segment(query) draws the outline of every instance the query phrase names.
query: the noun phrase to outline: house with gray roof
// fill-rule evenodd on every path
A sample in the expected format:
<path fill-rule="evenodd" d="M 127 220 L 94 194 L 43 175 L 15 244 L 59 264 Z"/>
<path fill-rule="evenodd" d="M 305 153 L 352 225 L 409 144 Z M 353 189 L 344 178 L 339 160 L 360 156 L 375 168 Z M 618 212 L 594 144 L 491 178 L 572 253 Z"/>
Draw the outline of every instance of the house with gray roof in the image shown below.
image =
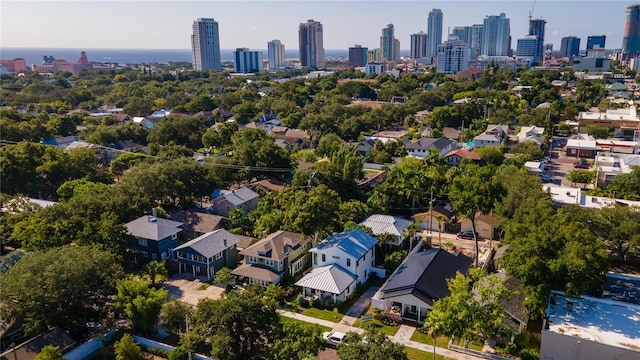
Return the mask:
<path fill-rule="evenodd" d="M 224 229 L 217 229 L 217 230 L 207 233 L 185 243 L 173 249 L 172 254 L 173 260 L 177 262 L 179 273 L 186 273 L 190 274 L 194 277 L 204 277 L 208 282 L 214 278 L 217 271 L 224 267 L 232 269 L 237 265 L 237 253 L 236 246 L 239 241 L 237 237 Z"/>
<path fill-rule="evenodd" d="M 405 139 L 403 142 L 407 151 L 410 156 L 418 157 L 422 158 L 428 156 L 431 149 L 436 150 L 440 156 L 444 156 L 454 148 L 455 142 L 443 137 L 439 138 L 422 137 L 414 142 L 409 139 Z"/>
<path fill-rule="evenodd" d="M 246 213 L 257 208 L 257 201 L 260 195 L 246 187 L 242 187 L 232 191 L 227 190 L 217 191 L 212 194 L 212 205 L 209 210 L 211 213 L 225 217 L 229 217 L 229 214 L 233 209 L 238 208 L 242 210 Z"/>
<path fill-rule="evenodd" d="M 412 221 L 396 216 L 378 214 L 374 214 L 359 224 L 366 226 L 371 229 L 373 234 L 376 235 L 389 234 L 394 236 L 395 240 L 391 245 L 396 246 L 400 246 L 405 236 L 405 231 L 408 226 L 412 224 Z"/>
<path fill-rule="evenodd" d="M 411 253 L 385 282 L 372 298 L 372 306 L 384 311 L 385 316 L 401 321 L 405 320 L 422 324 L 428 313 L 432 308 L 435 301 L 444 298 L 450 294 L 448 287 L 447 280 L 455 277 L 457 272 L 466 274 L 474 260 L 460 253 L 452 254 L 442 249 L 426 249 L 420 244 Z"/>
<path fill-rule="evenodd" d="M 164 260 L 170 258 L 170 251 L 178 245 L 178 236 L 182 231 L 183 223 L 156 217 L 155 210 L 153 215 L 146 215 L 130 222 L 125 225 L 129 234 L 135 238 L 128 248 L 134 253 L 134 264 L 147 262 L 153 260 Z"/>
<path fill-rule="evenodd" d="M 280 283 L 287 276 L 293 276 L 307 269 L 310 264 L 308 251 L 311 247 L 311 238 L 306 237 L 299 233 L 279 230 L 267 236 L 239 252 L 244 258 L 244 263 L 234 270 L 233 274 L 238 277 L 241 281 L 250 284 L 259 284 L 263 286 Z"/>
<path fill-rule="evenodd" d="M 309 250 L 312 255 L 312 271 L 308 273 L 295 284 L 302 287 L 305 296 L 314 297 L 326 302 L 340 302 L 344 301 L 355 292 L 356 285 L 365 283 L 373 273 L 384 278 L 384 269 L 375 268 L 375 248 L 377 240 L 365 232 L 359 229 L 333 234 Z"/>
<path fill-rule="evenodd" d="M 484 132 L 474 137 L 473 142 L 475 149 L 488 146 L 494 147 L 498 147 L 500 145 L 506 140 L 507 134 L 506 130 L 509 130 L 500 125 L 490 124 Z"/>

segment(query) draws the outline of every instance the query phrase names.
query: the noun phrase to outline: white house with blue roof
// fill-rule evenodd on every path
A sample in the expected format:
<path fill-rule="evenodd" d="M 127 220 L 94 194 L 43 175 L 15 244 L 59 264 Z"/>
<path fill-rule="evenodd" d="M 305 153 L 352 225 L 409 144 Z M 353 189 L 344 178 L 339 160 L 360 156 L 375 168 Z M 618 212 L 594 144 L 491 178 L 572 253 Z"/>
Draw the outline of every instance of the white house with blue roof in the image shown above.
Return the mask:
<path fill-rule="evenodd" d="M 305 295 L 318 298 L 324 301 L 342 302 L 355 292 L 357 285 L 366 282 L 373 273 L 384 278 L 384 270 L 375 267 L 375 248 L 377 240 L 360 229 L 355 229 L 349 231 L 333 234 L 311 249 L 312 257 L 312 270 L 299 280 L 296 285 L 302 287 Z"/>

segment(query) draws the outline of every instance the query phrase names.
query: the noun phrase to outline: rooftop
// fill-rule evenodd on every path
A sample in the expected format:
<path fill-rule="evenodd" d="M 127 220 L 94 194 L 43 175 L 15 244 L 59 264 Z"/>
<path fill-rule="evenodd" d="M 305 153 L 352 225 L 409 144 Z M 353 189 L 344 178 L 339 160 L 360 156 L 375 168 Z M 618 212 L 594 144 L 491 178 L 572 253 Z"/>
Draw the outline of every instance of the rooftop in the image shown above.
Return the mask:
<path fill-rule="evenodd" d="M 238 243 L 238 240 L 235 236 L 224 229 L 219 229 L 205 234 L 187 242 L 175 248 L 175 251 L 189 248 L 195 251 L 201 255 L 207 258 L 213 257 L 215 255 Z"/>
<path fill-rule="evenodd" d="M 246 256 L 251 256 L 267 258 L 277 261 L 285 260 L 289 255 L 289 251 L 295 251 L 304 244 L 310 241 L 310 239 L 305 239 L 302 234 L 280 230 L 271 234 L 248 247 L 241 252 L 241 255 Z"/>
<path fill-rule="evenodd" d="M 322 250 L 334 247 L 338 248 L 344 252 L 353 256 L 357 259 L 361 258 L 364 255 L 377 244 L 377 240 L 369 235 L 365 232 L 359 229 L 355 229 L 349 231 L 333 234 L 315 246 L 317 247 L 309 251 L 313 251 Z"/>
<path fill-rule="evenodd" d="M 318 290 L 335 294 L 340 294 L 346 290 L 356 279 L 356 277 L 338 265 L 335 264 L 331 265 L 314 268 L 294 285 L 302 287 Z"/>
<path fill-rule="evenodd" d="M 140 238 L 158 241 L 180 232 L 183 224 L 180 222 L 164 219 L 149 215 L 145 215 L 126 224 L 125 225 L 129 233 L 134 236 Z"/>
<path fill-rule="evenodd" d="M 412 222 L 401 217 L 388 215 L 374 214 L 376 215 L 372 215 L 360 224 L 371 228 L 374 235 L 378 235 L 380 234 L 387 233 L 401 238 L 404 234 L 404 229 L 408 227 Z"/>
<path fill-rule="evenodd" d="M 579 298 L 572 298 L 565 296 L 562 292 L 552 291 L 547 312 L 548 331 L 617 347 L 640 351 L 640 334 L 638 325 L 640 321 L 640 306 L 615 300 L 583 296 Z"/>

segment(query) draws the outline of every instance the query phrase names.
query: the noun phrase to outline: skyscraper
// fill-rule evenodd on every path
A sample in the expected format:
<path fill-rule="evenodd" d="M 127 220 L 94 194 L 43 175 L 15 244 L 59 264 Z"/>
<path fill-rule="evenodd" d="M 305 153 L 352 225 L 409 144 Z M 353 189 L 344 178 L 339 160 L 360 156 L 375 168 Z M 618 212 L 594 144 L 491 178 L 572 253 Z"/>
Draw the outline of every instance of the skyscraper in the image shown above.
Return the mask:
<path fill-rule="evenodd" d="M 472 50 L 462 41 L 453 37 L 438 46 L 438 51 L 436 59 L 436 70 L 438 73 L 453 74 L 465 70 L 469 67 L 469 59 Z"/>
<path fill-rule="evenodd" d="M 481 55 L 486 56 L 510 56 L 510 20 L 503 12 L 497 16 L 496 15 L 488 16 L 484 19 L 483 28 L 483 34 L 481 51 Z"/>
<path fill-rule="evenodd" d="M 452 29 L 450 35 L 457 37 L 459 40 L 466 44 L 470 47 L 471 40 L 472 34 L 472 27 L 468 26 L 457 26 Z"/>
<path fill-rule="evenodd" d="M 268 59 L 269 69 L 279 69 L 284 67 L 285 63 L 285 48 L 281 41 L 276 39 L 268 42 L 267 46 L 268 54 Z"/>
<path fill-rule="evenodd" d="M 215 70 L 221 70 L 220 48 L 219 37 L 218 22 L 211 18 L 198 18 L 193 24 L 193 32 L 191 38 L 193 65 L 194 70 L 202 71 Z"/>
<path fill-rule="evenodd" d="M 395 38 L 394 39 L 394 55 L 393 57 L 394 61 L 400 61 L 400 43 L 399 39 Z"/>
<path fill-rule="evenodd" d="M 518 39 L 517 38 L 516 56 L 526 58 L 531 62 L 536 62 L 537 55 L 538 51 L 538 37 L 535 35 L 528 35 L 522 38 Z"/>
<path fill-rule="evenodd" d="M 259 72 L 263 71 L 263 55 L 262 51 L 251 51 L 247 48 L 237 48 L 234 54 L 234 68 L 235 72 L 240 73 L 244 73 Z"/>
<path fill-rule="evenodd" d="M 606 39 L 606 35 L 601 35 L 599 36 L 588 36 L 587 41 L 587 50 L 592 49 L 597 49 L 599 48 L 604 49 L 605 47 Z"/>
<path fill-rule="evenodd" d="M 623 34 L 622 49 L 624 58 L 634 57 L 640 54 L 640 4 L 627 6 L 626 15 L 626 19 Z"/>
<path fill-rule="evenodd" d="M 569 58 L 577 56 L 579 54 L 580 44 L 580 38 L 573 36 L 569 36 L 561 38 L 561 47 L 560 52 L 562 57 L 566 57 Z"/>
<path fill-rule="evenodd" d="M 365 65 L 367 61 L 368 48 L 360 45 L 355 45 L 355 47 L 349 47 L 349 67 L 361 67 Z"/>
<path fill-rule="evenodd" d="M 443 14 L 440 9 L 433 9 L 428 15 L 428 24 L 427 34 L 428 38 L 427 43 L 427 56 L 436 56 L 438 52 L 438 45 L 442 43 Z"/>
<path fill-rule="evenodd" d="M 388 61 L 395 61 L 394 54 L 395 56 L 394 45 L 394 39 L 395 41 L 394 32 L 394 24 L 389 24 L 384 28 L 382 30 L 382 35 L 380 38 L 380 47 L 382 54 L 382 58 Z"/>
<path fill-rule="evenodd" d="M 301 65 L 304 67 L 309 67 L 319 69 L 324 68 L 325 60 L 323 42 L 323 27 L 321 23 L 313 20 L 308 20 L 307 23 L 301 23 L 299 26 L 299 50 Z"/>
<path fill-rule="evenodd" d="M 542 19 L 535 19 L 533 20 L 529 20 L 529 33 L 528 35 L 537 37 L 536 49 L 535 50 L 534 61 L 538 63 L 544 59 L 544 48 L 543 48 L 545 32 L 546 21 Z"/>
<path fill-rule="evenodd" d="M 426 56 L 427 35 L 422 31 L 415 34 L 410 34 L 410 57 L 414 59 L 425 58 Z"/>

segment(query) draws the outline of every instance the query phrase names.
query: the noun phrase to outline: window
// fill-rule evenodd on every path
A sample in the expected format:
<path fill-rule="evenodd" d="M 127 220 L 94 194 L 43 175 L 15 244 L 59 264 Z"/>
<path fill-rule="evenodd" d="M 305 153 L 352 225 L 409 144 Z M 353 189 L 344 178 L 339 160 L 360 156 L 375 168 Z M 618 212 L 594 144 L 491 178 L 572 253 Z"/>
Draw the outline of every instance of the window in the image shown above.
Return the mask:
<path fill-rule="evenodd" d="M 146 247 L 148 246 L 147 239 L 140 238 L 139 240 L 138 238 L 138 242 L 139 246 L 143 246 Z"/>
<path fill-rule="evenodd" d="M 155 260 L 157 260 L 157 254 L 153 253 L 152 255 L 152 259 Z"/>
<path fill-rule="evenodd" d="M 362 261 L 366 260 L 366 253 L 364 254 L 362 259 L 364 260 Z"/>
<path fill-rule="evenodd" d="M 142 255 L 144 258 L 148 258 L 148 252 L 144 251 L 143 250 Z"/>
<path fill-rule="evenodd" d="M 324 254 L 322 254 L 321 262 L 322 260 L 322 262 L 326 262 L 326 255 Z"/>
<path fill-rule="evenodd" d="M 313 264 L 315 267 L 318 263 L 317 255 L 319 254 L 315 253 L 313 255 Z"/>
<path fill-rule="evenodd" d="M 222 258 L 223 254 L 223 252 L 220 252 L 215 255 L 215 259 L 217 260 L 221 258 Z"/>
<path fill-rule="evenodd" d="M 171 238 L 173 239 L 171 240 L 176 240 L 177 238 L 177 234 L 173 234 Z"/>
<path fill-rule="evenodd" d="M 356 260 L 356 267 L 360 266 L 359 265 L 359 260 Z"/>
<path fill-rule="evenodd" d="M 169 257 L 169 252 L 163 252 L 161 255 L 161 259 L 164 260 L 168 259 Z"/>
<path fill-rule="evenodd" d="M 348 258 L 346 260 L 347 267 L 350 267 L 351 265 L 351 260 L 352 259 Z"/>

